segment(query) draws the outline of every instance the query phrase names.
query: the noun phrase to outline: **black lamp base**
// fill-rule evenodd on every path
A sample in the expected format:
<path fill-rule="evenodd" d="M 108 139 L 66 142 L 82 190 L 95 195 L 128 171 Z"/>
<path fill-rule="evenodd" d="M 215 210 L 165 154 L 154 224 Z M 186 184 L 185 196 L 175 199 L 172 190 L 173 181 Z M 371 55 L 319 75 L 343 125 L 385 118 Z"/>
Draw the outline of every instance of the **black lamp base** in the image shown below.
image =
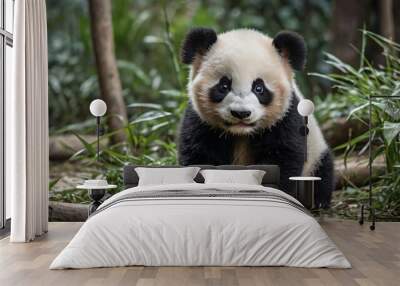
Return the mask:
<path fill-rule="evenodd" d="M 365 217 L 364 212 L 365 214 L 365 208 L 369 209 L 370 214 L 371 218 L 371 223 L 370 227 L 369 227 L 371 231 L 375 230 L 375 225 L 376 219 L 374 209 L 369 206 L 362 204 L 360 210 L 360 216 L 358 221 L 360 225 L 363 225 L 364 223 Z"/>
<path fill-rule="evenodd" d="M 315 192 L 315 186 L 314 181 L 296 181 L 296 198 L 309 210 L 311 210 L 315 208 L 314 196 Z"/>
<path fill-rule="evenodd" d="M 106 190 L 104 189 L 91 189 L 87 192 L 89 193 L 89 197 L 92 199 L 92 203 L 89 205 L 88 214 L 89 216 L 97 210 L 97 209 L 101 204 L 102 203 L 101 200 L 104 196 L 106 192 Z"/>

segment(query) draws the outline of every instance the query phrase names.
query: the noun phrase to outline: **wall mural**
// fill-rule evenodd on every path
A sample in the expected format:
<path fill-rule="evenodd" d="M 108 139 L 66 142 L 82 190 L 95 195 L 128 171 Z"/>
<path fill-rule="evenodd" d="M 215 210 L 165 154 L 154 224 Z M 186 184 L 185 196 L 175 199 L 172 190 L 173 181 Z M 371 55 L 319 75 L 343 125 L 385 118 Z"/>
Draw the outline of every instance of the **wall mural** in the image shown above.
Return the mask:
<path fill-rule="evenodd" d="M 394 24 L 400 17 L 393 17 L 393 27 L 382 27 L 377 24 L 382 16 L 377 9 L 362 4 L 340 7 L 342 1 L 288 1 L 283 4 L 278 1 L 253 1 L 234 5 L 231 1 L 169 3 L 167 7 L 163 1 L 113 1 L 111 6 L 105 0 L 99 7 L 85 1 L 64 1 L 48 0 L 47 4 L 48 14 L 50 150 L 51 174 L 50 194 L 51 220 L 84 220 L 87 213 L 79 211 L 79 205 L 90 202 L 87 191 L 75 189 L 82 180 L 104 178 L 118 187 L 107 191 L 108 196 L 122 189 L 122 170 L 125 165 L 258 164 L 278 164 L 281 169 L 280 187 L 291 194 L 294 186 L 288 177 L 310 175 L 321 177 L 316 198 L 318 206 L 330 206 L 329 213 L 333 216 L 356 218 L 360 205 L 368 200 L 368 95 L 392 95 L 398 93 L 399 69 L 399 32 Z M 400 181 L 396 179 L 400 174 L 399 118 L 388 112 L 388 105 L 398 107 L 398 101 L 386 101 L 376 98 L 372 104 L 374 193 L 376 210 L 383 217 L 400 218 Z M 101 118 L 99 149 L 97 156 L 96 120 L 88 110 L 93 99 L 102 99 L 107 105 L 107 113 Z M 299 113 L 298 105 L 305 97 L 315 103 L 315 112 L 306 116 Z M 70 203 L 75 217 L 57 207 L 59 201 Z M 350 13 L 338 13 L 344 9 Z"/>

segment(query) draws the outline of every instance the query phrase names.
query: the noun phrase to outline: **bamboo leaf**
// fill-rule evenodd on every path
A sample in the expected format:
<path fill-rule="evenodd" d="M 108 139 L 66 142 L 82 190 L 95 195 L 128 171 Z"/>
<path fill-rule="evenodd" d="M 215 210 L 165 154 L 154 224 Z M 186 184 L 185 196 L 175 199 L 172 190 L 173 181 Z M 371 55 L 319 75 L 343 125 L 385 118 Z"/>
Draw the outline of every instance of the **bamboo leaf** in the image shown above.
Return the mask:
<path fill-rule="evenodd" d="M 347 120 L 349 120 L 356 112 L 360 111 L 369 106 L 369 103 L 366 103 L 356 108 L 352 109 L 347 117 Z"/>
<path fill-rule="evenodd" d="M 384 122 L 383 130 L 384 138 L 387 140 L 388 144 L 389 146 L 395 138 L 399 135 L 400 131 L 400 123 L 389 122 L 385 121 L 387 122 Z"/>
<path fill-rule="evenodd" d="M 182 96 L 182 93 L 180 91 L 176 90 L 162 90 L 161 89 L 160 94 L 166 95 L 172 97 L 178 97 Z"/>
<path fill-rule="evenodd" d="M 152 121 L 170 116 L 171 116 L 171 113 L 163 111 L 150 111 L 143 114 L 136 119 L 130 122 L 130 124 L 135 124 Z"/>
<path fill-rule="evenodd" d="M 163 122 L 159 124 L 157 124 L 151 127 L 150 131 L 153 132 L 154 132 L 162 128 L 171 124 L 172 123 L 168 121 L 164 121 L 166 122 Z"/>
<path fill-rule="evenodd" d="M 163 108 L 162 107 L 160 104 L 148 103 L 133 103 L 131 104 L 130 104 L 126 107 L 133 108 L 144 108 L 155 109 L 159 110 Z"/>
<path fill-rule="evenodd" d="M 340 150 L 346 148 L 348 148 L 348 145 L 351 146 L 355 144 L 359 143 L 369 138 L 369 133 L 368 131 L 354 138 L 348 142 L 345 143 L 338 146 L 334 148 L 335 151 Z M 373 132 L 374 132 L 374 129 L 370 131 Z"/>
<path fill-rule="evenodd" d="M 149 35 L 144 38 L 144 42 L 150 44 L 166 44 L 166 41 L 163 39 L 159 37 L 153 35 Z"/>
<path fill-rule="evenodd" d="M 59 178 L 58 178 L 51 180 L 50 179 L 49 186 L 49 187 L 50 192 L 57 183 L 58 183 L 61 178 L 60 176 Z"/>
<path fill-rule="evenodd" d="M 91 155 L 95 155 L 96 153 L 96 151 L 94 147 L 91 145 L 95 143 L 90 143 L 86 141 L 83 137 L 78 134 L 74 132 L 73 133 L 84 146 L 84 149 Z"/>
<path fill-rule="evenodd" d="M 79 123 L 76 123 L 68 125 L 60 129 L 55 132 L 56 134 L 60 134 L 68 132 L 72 132 L 81 131 L 85 129 L 93 128 L 95 126 L 96 122 L 94 118 L 91 118 L 87 120 Z M 88 111 L 89 113 L 89 110 Z"/>

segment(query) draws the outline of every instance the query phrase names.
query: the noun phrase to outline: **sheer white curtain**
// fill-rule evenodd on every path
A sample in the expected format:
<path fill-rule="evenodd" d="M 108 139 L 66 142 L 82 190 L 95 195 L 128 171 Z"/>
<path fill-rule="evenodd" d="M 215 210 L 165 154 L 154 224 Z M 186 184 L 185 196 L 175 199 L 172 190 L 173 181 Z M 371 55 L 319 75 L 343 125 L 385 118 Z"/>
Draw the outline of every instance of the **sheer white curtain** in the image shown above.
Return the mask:
<path fill-rule="evenodd" d="M 15 11 L 14 54 L 15 64 L 13 74 L 13 92 L 10 97 L 6 98 L 6 187 L 11 189 L 11 233 L 10 242 L 28 242 L 47 231 L 48 223 L 48 123 L 48 71 L 47 48 L 47 28 L 45 0 L 17 0 L 15 4 Z"/>

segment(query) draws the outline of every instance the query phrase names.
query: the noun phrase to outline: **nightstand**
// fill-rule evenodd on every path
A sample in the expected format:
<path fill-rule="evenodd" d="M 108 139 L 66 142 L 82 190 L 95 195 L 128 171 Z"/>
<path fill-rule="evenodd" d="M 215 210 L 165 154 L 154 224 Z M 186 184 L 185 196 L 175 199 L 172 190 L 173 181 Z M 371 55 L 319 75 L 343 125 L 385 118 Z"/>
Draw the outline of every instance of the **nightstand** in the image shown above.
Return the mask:
<path fill-rule="evenodd" d="M 93 200 L 89 206 L 88 213 L 89 217 L 93 212 L 95 212 L 97 208 L 102 204 L 101 199 L 103 198 L 105 194 L 107 189 L 113 189 L 117 187 L 116 185 L 93 186 L 83 184 L 78 186 L 77 185 L 77 189 L 84 189 L 88 190 L 89 197 Z"/>
<path fill-rule="evenodd" d="M 319 177 L 305 176 L 303 177 L 299 176 L 301 177 L 291 177 L 289 178 L 290 180 L 295 182 L 296 184 L 295 194 L 295 198 L 301 202 L 306 208 L 310 210 L 315 208 L 314 196 L 315 194 L 315 181 L 318 181 L 322 179 Z"/>

